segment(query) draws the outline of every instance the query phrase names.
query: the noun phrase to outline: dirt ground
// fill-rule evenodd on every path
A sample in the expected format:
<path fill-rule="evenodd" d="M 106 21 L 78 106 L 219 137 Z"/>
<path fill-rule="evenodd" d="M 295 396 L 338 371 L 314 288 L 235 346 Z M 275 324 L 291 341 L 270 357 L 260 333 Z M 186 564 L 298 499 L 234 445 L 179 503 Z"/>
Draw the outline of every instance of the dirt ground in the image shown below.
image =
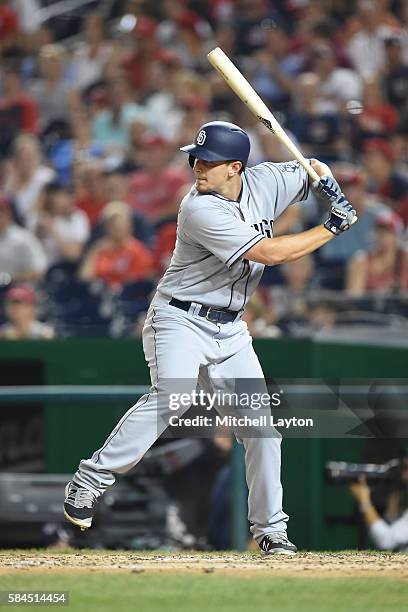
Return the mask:
<path fill-rule="evenodd" d="M 129 552 L 94 551 L 8 551 L 2 550 L 0 554 L 0 575 L 16 571 L 67 573 L 102 572 L 161 573 L 216 573 L 234 575 L 284 575 L 335 577 L 391 576 L 399 579 L 408 577 L 408 554 L 400 553 L 356 552 L 321 553 L 299 553 L 295 556 L 268 556 L 258 553 L 238 553 L 186 552 L 168 553 L 135 551 Z"/>

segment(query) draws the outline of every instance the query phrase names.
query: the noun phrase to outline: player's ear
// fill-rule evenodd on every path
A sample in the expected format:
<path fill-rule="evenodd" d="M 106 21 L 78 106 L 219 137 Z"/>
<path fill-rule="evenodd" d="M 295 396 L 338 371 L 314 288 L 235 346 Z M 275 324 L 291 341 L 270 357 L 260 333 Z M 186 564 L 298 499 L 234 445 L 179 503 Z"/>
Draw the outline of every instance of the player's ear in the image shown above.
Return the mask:
<path fill-rule="evenodd" d="M 238 174 L 240 174 L 240 172 L 242 168 L 242 162 L 240 161 L 234 161 L 229 164 L 229 176 L 234 176 Z"/>

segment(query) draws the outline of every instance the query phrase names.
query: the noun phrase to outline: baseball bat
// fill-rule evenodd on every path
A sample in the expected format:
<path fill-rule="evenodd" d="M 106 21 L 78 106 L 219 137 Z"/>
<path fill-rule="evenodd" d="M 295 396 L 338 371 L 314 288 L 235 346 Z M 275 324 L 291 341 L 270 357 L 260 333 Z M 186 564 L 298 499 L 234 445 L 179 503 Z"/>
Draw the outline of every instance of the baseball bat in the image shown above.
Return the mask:
<path fill-rule="evenodd" d="M 314 181 L 319 181 L 320 177 L 286 133 L 268 108 L 250 84 L 224 52 L 218 47 L 208 53 L 209 61 L 237 95 L 246 105 L 249 109 L 280 141 L 291 153 L 294 157 L 303 167 Z"/>
<path fill-rule="evenodd" d="M 271 112 L 247 80 L 219 46 L 209 52 L 207 56 L 209 61 L 236 94 L 246 105 L 249 109 L 280 141 L 291 153 L 311 177 L 313 181 L 319 181 L 320 177 L 295 144 L 289 137 Z M 357 222 L 357 216 L 355 216 L 352 223 Z"/>

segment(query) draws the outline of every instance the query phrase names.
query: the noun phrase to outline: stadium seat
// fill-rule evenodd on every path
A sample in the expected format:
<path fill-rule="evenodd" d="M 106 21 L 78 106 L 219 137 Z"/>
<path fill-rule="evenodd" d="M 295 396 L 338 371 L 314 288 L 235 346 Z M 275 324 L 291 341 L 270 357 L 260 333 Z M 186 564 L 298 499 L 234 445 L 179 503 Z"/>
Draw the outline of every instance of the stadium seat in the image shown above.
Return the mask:
<path fill-rule="evenodd" d="M 131 283 L 124 286 L 120 294 L 115 298 L 114 305 L 114 321 L 112 325 L 112 335 L 116 337 L 130 334 L 140 316 L 148 310 L 152 292 L 155 286 L 154 281 L 138 281 L 140 282 Z"/>
<path fill-rule="evenodd" d="M 47 285 L 47 291 L 49 296 L 48 307 L 50 318 L 53 322 L 57 330 L 57 335 L 65 337 L 74 335 L 91 336 L 108 335 L 110 325 L 112 318 L 112 308 L 106 305 L 105 300 L 108 299 L 102 283 L 88 283 L 71 278 L 61 282 L 49 281 Z"/>

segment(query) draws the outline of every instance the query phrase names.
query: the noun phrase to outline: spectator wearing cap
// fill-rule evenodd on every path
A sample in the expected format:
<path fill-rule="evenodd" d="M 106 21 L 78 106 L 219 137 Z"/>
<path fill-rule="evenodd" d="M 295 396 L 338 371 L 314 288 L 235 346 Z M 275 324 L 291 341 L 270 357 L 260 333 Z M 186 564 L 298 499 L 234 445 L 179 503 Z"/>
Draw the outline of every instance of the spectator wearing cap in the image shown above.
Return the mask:
<path fill-rule="evenodd" d="M 112 43 L 106 39 L 103 19 L 101 14 L 93 12 L 85 16 L 82 27 L 82 32 L 84 40 L 78 44 L 74 50 L 72 62 L 70 67 L 72 71 L 75 86 L 81 91 L 101 81 L 103 77 L 104 69 L 112 54 L 113 48 Z"/>
<path fill-rule="evenodd" d="M 36 233 L 42 244 L 46 254 L 48 267 L 64 261 L 75 262 L 79 261 L 86 243 L 90 235 L 90 226 L 88 218 L 85 213 L 74 205 L 73 194 L 62 184 L 54 183 L 47 186 L 43 195 L 44 201 L 36 225 Z"/>
<path fill-rule="evenodd" d="M 136 121 L 143 123 L 148 123 L 148 117 L 145 108 L 135 103 L 132 98 L 128 83 L 125 77 L 120 74 L 108 80 L 106 84 L 107 94 L 107 107 L 97 112 L 92 121 L 92 136 L 93 140 L 99 143 L 103 149 L 105 155 L 116 154 L 119 158 L 123 157 L 129 145 L 129 128 L 130 124 Z"/>
<path fill-rule="evenodd" d="M 141 213 L 149 220 L 156 221 L 168 215 L 168 209 L 173 210 L 173 203 L 180 188 L 184 185 L 191 182 L 191 173 L 185 168 L 176 166 L 171 163 L 175 153 L 174 145 L 159 136 L 149 135 L 143 139 L 139 158 L 143 167 L 130 176 L 130 203 L 132 208 Z"/>
<path fill-rule="evenodd" d="M 376 195 L 395 210 L 398 210 L 405 205 L 408 197 L 408 178 L 399 171 L 396 167 L 396 162 L 393 149 L 391 145 L 386 139 L 368 139 L 364 145 L 363 163 L 368 177 L 368 191 Z"/>
<path fill-rule="evenodd" d="M 16 225 L 12 219 L 11 202 L 6 196 L 0 195 L 0 273 L 3 284 L 12 281 L 18 282 L 23 281 L 35 282 L 40 280 L 43 276 L 46 270 L 46 259 L 44 251 L 38 239 L 28 230 Z"/>
<path fill-rule="evenodd" d="M 24 134 L 17 137 L 13 144 L 13 155 L 7 169 L 6 180 L 4 187 L 5 191 L 13 198 L 19 220 L 27 227 L 31 227 L 35 219 L 35 211 L 37 206 L 40 193 L 43 187 L 54 179 L 55 175 L 54 170 L 42 163 L 42 156 L 39 141 L 34 135 Z"/>
<path fill-rule="evenodd" d="M 21 340 L 25 339 L 32 340 L 46 340 L 51 339 L 55 336 L 53 328 L 49 325 L 42 322 L 37 319 L 36 295 L 34 290 L 29 284 L 22 284 L 11 287 L 5 295 L 5 311 L 7 322 L 0 327 L 0 338 L 4 340 Z"/>
<path fill-rule="evenodd" d="M 132 219 L 130 206 L 122 202 L 109 202 L 103 212 L 104 229 L 105 235 L 97 241 L 87 254 L 80 269 L 79 275 L 82 280 L 91 281 L 97 279 L 104 281 L 107 286 L 114 291 L 121 288 L 124 284 L 147 279 L 153 276 L 154 262 L 151 252 L 143 243 L 132 236 Z"/>
<path fill-rule="evenodd" d="M 40 116 L 40 128 L 43 133 L 54 123 L 58 121 L 69 121 L 71 110 L 79 105 L 79 100 L 75 90 L 68 86 L 64 76 L 65 50 L 63 46 L 58 44 L 46 44 L 41 47 L 39 54 L 39 59 L 40 77 L 32 82 L 29 89 L 31 95 L 36 101 L 38 105 Z"/>
<path fill-rule="evenodd" d="M 5 65 L 3 69 L 2 81 L 3 89 L 0 101 L 0 157 L 5 157 L 10 152 L 14 139 L 21 133 L 26 133 L 35 134 L 38 130 L 38 108 L 34 99 L 24 90 L 19 65 L 14 62 L 10 62 Z"/>
<path fill-rule="evenodd" d="M 392 211 L 388 211 L 379 214 L 375 222 L 374 245 L 371 250 L 356 253 L 350 262 L 347 271 L 346 291 L 350 297 L 360 297 L 366 295 L 393 295 L 397 293 L 408 291 L 408 251 L 401 245 L 401 238 L 403 230 L 403 224 L 399 216 Z"/>

